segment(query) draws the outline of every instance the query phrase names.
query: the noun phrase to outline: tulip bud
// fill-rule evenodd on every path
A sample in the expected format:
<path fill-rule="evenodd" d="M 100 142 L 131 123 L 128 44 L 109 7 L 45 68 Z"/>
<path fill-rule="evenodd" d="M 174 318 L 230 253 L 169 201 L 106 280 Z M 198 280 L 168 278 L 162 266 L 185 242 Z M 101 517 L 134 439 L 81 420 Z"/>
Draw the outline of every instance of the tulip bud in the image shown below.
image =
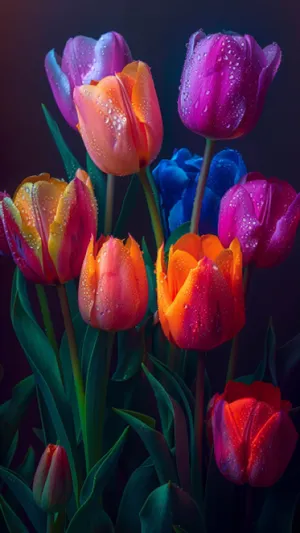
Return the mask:
<path fill-rule="evenodd" d="M 36 503 L 45 511 L 49 513 L 55 513 L 65 508 L 72 493 L 72 482 L 70 469 L 67 455 L 64 448 L 58 445 L 49 444 L 43 454 L 41 458 L 34 477 L 33 484 L 33 495 Z"/>
<path fill-rule="evenodd" d="M 281 59 L 281 52 L 279 46 L 275 43 L 262 49 L 251 35 L 244 35 L 220 33 L 206 36 L 201 30 L 191 36 L 188 45 L 187 53 L 182 75 L 178 106 L 179 114 L 184 125 L 196 133 L 212 139 L 230 139 L 239 137 L 249 132 L 256 124 L 262 111 L 267 91 L 279 67 Z"/>

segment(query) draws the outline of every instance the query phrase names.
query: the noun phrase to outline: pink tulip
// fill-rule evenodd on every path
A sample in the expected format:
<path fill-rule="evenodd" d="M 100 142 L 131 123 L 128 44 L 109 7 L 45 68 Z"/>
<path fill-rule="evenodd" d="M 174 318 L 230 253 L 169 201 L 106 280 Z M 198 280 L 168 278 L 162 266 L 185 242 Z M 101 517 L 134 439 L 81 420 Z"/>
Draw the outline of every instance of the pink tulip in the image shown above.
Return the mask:
<path fill-rule="evenodd" d="M 244 265 L 254 262 L 259 267 L 269 267 L 282 262 L 288 256 L 293 244 L 300 217 L 300 195 L 286 182 L 274 178 L 266 179 L 260 173 L 250 173 L 238 184 L 229 189 L 221 201 L 218 232 L 220 240 L 225 247 L 231 242 L 233 238 L 237 237 L 242 248 Z"/>
<path fill-rule="evenodd" d="M 267 91 L 279 67 L 281 59 L 281 52 L 279 46 L 273 43 L 262 50 L 253 37 L 248 35 L 228 34 L 219 33 L 207 36 L 200 30 L 192 35 L 189 41 L 186 58 L 183 70 L 178 105 L 179 114 L 184 125 L 196 133 L 212 139 L 229 139 L 239 137 L 249 132 L 256 124 L 262 111 Z"/>
<path fill-rule="evenodd" d="M 45 67 L 47 76 L 56 102 L 62 114 L 71 127 L 76 128 L 78 121 L 76 110 L 73 101 L 73 91 L 76 86 L 80 86 L 84 84 L 88 84 L 92 81 L 98 81 L 107 76 L 112 75 L 122 70 L 126 64 L 132 61 L 131 53 L 125 39 L 119 34 L 115 32 L 109 32 L 102 35 L 98 41 L 89 37 L 79 36 L 68 40 L 64 49 L 62 58 L 56 55 L 54 49 L 48 52 L 45 59 Z"/>

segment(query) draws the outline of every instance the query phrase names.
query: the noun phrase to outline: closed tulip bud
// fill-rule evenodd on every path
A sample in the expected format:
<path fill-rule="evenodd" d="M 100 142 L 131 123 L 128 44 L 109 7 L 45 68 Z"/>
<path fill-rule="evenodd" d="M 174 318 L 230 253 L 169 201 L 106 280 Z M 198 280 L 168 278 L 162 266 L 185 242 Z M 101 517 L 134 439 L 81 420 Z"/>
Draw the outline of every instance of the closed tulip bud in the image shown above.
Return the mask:
<path fill-rule="evenodd" d="M 62 114 L 71 127 L 76 128 L 78 121 L 77 115 L 73 99 L 73 93 L 74 87 L 84 84 L 88 84 L 93 81 L 98 81 L 107 76 L 112 75 L 122 70 L 124 66 L 132 60 L 129 48 L 124 38 L 119 33 L 113 32 L 109 32 L 104 34 L 97 40 L 88 37 L 78 36 L 74 38 L 70 38 L 67 42 L 63 52 L 62 58 L 56 55 L 54 49 L 48 52 L 45 59 L 45 70 L 56 102 Z"/>
<path fill-rule="evenodd" d="M 1 217 L 0 218 L 0 256 L 5 255 L 5 256 L 10 255 L 10 250 L 5 233 L 4 227 L 3 224 Z M 9 196 L 8 194 L 4 192 L 0 192 L 0 205 L 2 204 L 1 203 L 4 198 L 8 198 Z"/>
<path fill-rule="evenodd" d="M 182 236 L 170 249 L 169 253 L 168 268 L 165 264 L 163 246 L 159 249 L 156 267 L 157 280 L 158 309 L 161 326 L 167 338 L 182 349 L 203 350 L 209 350 L 234 337 L 244 325 L 245 320 L 243 288 L 242 283 L 242 255 L 237 238 L 232 242 L 228 249 L 224 249 L 217 237 L 212 235 L 200 236 L 190 233 Z"/>
<path fill-rule="evenodd" d="M 179 114 L 184 125 L 196 133 L 211 139 L 230 139 L 239 137 L 248 133 L 256 124 L 261 114 L 268 89 L 279 67 L 281 59 L 281 52 L 279 46 L 274 43 L 262 49 L 251 35 L 243 36 L 229 32 L 210 35 L 206 36 L 201 30 L 191 36 L 188 45 L 187 53 L 182 75 L 178 104 Z"/>
<path fill-rule="evenodd" d="M 161 148 L 163 133 L 162 119 L 158 100 L 150 70 L 145 63 L 139 61 L 128 64 L 121 72 L 103 79 L 97 84 L 83 85 L 74 89 L 74 100 L 77 110 L 79 122 L 79 130 L 89 155 L 96 165 L 104 172 L 120 176 L 136 173 L 142 168 L 150 164 L 157 156 Z"/>
<path fill-rule="evenodd" d="M 243 254 L 243 262 L 245 266 L 252 262 L 258 267 L 270 267 L 280 263 L 287 257 L 293 245 L 300 219 L 300 196 L 288 183 L 275 178 L 266 179 L 260 173 L 250 173 L 238 184 L 229 189 L 222 199 L 220 209 L 218 234 L 223 245 L 227 246 L 233 238 L 238 238 Z"/>
<path fill-rule="evenodd" d="M 72 482 L 70 469 L 67 455 L 64 448 L 58 445 L 49 444 L 43 454 L 41 458 L 34 477 L 33 484 L 33 493 L 34 499 L 38 506 L 42 508 L 45 512 L 54 513 L 64 509 L 66 506 L 72 494 Z"/>
<path fill-rule="evenodd" d="M 9 197 L 4 198 L 0 204 L 0 213 L 6 236 L 14 261 L 26 278 L 36 283 L 47 284 L 64 283 L 79 276 L 84 257 L 91 235 L 96 235 L 97 221 L 97 208 L 93 190 L 89 177 L 84 171 L 78 170 L 75 178 L 69 183 L 53 178 L 48 174 L 43 174 L 27 178 L 21 183 L 16 192 L 13 199 Z"/>
<path fill-rule="evenodd" d="M 141 322 L 146 312 L 148 301 L 148 286 L 146 270 L 141 251 L 137 242 L 130 235 L 125 244 L 119 239 L 111 237 L 101 237 L 98 242 L 94 243 L 94 237 L 91 238 L 82 267 L 79 286 L 79 308 L 83 319 L 93 327 L 109 331 L 125 330 L 132 328 Z"/>
<path fill-rule="evenodd" d="M 269 383 L 255 382 L 250 385 L 232 381 L 227 384 L 223 394 L 215 396 L 211 417 L 215 458 L 220 472 L 230 481 L 239 485 L 247 483 L 254 487 L 269 487 L 278 481 L 285 471 L 296 447 L 298 436 L 296 429 L 289 415 L 292 406 L 289 402 L 281 399 L 280 389 Z"/>

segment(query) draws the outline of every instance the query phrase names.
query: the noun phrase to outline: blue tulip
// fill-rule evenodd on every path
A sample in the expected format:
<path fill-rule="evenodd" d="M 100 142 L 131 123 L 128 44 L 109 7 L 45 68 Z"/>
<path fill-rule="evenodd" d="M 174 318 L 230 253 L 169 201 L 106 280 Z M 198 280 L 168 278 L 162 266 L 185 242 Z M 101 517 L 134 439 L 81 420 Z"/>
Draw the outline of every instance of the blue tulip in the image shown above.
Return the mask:
<path fill-rule="evenodd" d="M 192 156 L 188 149 L 183 148 L 175 151 L 170 160 L 162 160 L 152 172 L 159 192 L 164 221 L 166 236 L 184 223 L 190 221 L 199 173 L 201 169 L 203 158 L 197 155 Z M 247 170 L 241 155 L 237 150 L 225 149 L 214 156 L 211 165 L 203 199 L 199 229 L 200 234 L 212 233 L 217 235 L 219 209 L 221 199 L 227 190 L 235 184 L 246 174 Z"/>

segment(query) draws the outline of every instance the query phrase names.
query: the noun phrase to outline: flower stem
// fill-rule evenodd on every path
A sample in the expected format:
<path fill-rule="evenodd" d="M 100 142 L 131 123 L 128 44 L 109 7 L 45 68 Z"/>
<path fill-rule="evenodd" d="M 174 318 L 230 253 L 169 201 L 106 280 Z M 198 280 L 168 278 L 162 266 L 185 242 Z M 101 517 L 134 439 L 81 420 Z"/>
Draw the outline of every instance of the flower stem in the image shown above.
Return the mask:
<path fill-rule="evenodd" d="M 106 361 L 105 374 L 101 380 L 102 391 L 101 392 L 101 401 L 99 409 L 100 430 L 99 437 L 99 457 L 101 458 L 103 454 L 103 437 L 104 433 L 105 411 L 108 385 L 110 372 L 111 361 L 113 350 L 114 340 L 115 336 L 115 332 L 108 332 L 107 344 L 106 351 Z"/>
<path fill-rule="evenodd" d="M 141 168 L 139 174 L 140 180 L 143 187 L 151 219 L 154 234 L 157 248 L 160 247 L 164 240 L 164 236 L 162 226 L 161 218 L 158 205 L 156 188 L 151 174 L 149 170 L 145 168 Z"/>
<path fill-rule="evenodd" d="M 238 347 L 239 341 L 238 343 L 239 333 L 233 339 L 231 349 L 226 378 L 226 382 L 233 380 L 236 374 L 238 355 Z M 252 272 L 252 264 L 245 267 L 243 279 L 244 295 L 245 301 L 247 296 L 249 288 L 250 280 Z"/>
<path fill-rule="evenodd" d="M 85 422 L 85 395 L 83 379 L 82 377 L 78 355 L 75 334 L 74 327 L 72 321 L 65 285 L 58 285 L 57 288 L 66 332 L 68 340 L 70 356 L 77 399 L 80 420 L 85 452 L 87 453 Z"/>
<path fill-rule="evenodd" d="M 54 533 L 54 514 L 52 513 L 48 513 L 47 518 L 47 533 Z"/>
<path fill-rule="evenodd" d="M 203 463 L 203 437 L 204 415 L 204 386 L 205 364 L 205 352 L 199 352 L 197 364 L 196 387 L 195 410 L 194 424 L 195 444 L 195 451 L 194 464 L 192 467 L 192 481 L 194 493 L 198 502 L 203 496 L 203 488 L 202 484 L 203 470 L 202 471 Z"/>
<path fill-rule="evenodd" d="M 194 201 L 191 221 L 190 228 L 190 233 L 198 233 L 200 217 L 202 202 L 204 194 L 205 188 L 206 183 L 209 172 L 210 165 L 213 153 L 215 141 L 210 139 L 206 139 L 206 143 L 203 160 L 200 173 L 198 180 L 195 198 Z"/>
<path fill-rule="evenodd" d="M 114 194 L 114 188 L 115 178 L 112 174 L 108 174 L 107 176 L 106 197 L 106 205 L 105 216 L 104 233 L 107 235 L 111 233 L 112 229 L 113 206 Z"/>

